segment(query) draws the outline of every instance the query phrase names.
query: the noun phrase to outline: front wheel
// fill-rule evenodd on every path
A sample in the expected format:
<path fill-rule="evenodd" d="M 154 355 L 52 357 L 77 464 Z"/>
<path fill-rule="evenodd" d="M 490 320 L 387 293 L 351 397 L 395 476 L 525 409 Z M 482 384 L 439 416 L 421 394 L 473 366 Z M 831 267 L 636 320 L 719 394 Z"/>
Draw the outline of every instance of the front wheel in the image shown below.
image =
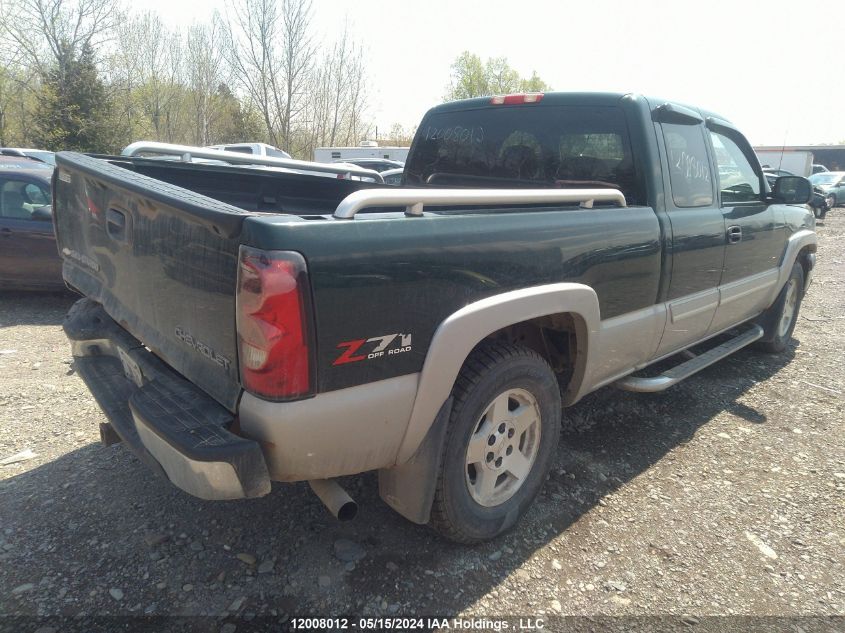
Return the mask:
<path fill-rule="evenodd" d="M 828 194 L 825 198 L 825 202 L 828 209 L 833 209 L 836 205 L 836 199 L 834 194 Z"/>
<path fill-rule="evenodd" d="M 774 304 L 767 311 L 763 316 L 767 324 L 764 336 L 758 343 L 758 347 L 764 351 L 772 353 L 779 353 L 785 350 L 792 336 L 798 317 L 803 296 L 804 280 L 804 274 L 802 266 L 796 262 L 793 266 L 790 276 Z"/>
<path fill-rule="evenodd" d="M 485 344 L 470 355 L 460 373 L 453 390 L 454 402 L 439 473 L 431 519 L 432 526 L 450 540 L 471 544 L 491 539 L 511 528 L 525 512 L 541 488 L 552 463 L 560 432 L 561 402 L 558 382 L 550 366 L 534 351 L 518 345 Z"/>

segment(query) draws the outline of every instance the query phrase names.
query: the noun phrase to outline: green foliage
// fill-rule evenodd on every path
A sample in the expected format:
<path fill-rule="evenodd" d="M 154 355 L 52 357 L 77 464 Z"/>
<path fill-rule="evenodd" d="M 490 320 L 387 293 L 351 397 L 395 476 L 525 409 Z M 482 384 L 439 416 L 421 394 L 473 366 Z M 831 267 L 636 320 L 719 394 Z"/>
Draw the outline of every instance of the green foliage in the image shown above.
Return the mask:
<path fill-rule="evenodd" d="M 451 85 L 445 97 L 446 101 L 518 92 L 538 92 L 548 91 L 552 88 L 547 84 L 533 70 L 530 78 L 522 78 L 517 71 L 509 65 L 506 58 L 490 58 L 484 63 L 478 55 L 465 51 L 455 60 L 451 67 Z"/>
<path fill-rule="evenodd" d="M 253 140 L 263 136 L 262 132 L 263 128 L 260 113 L 248 104 L 241 102 L 226 84 L 221 84 L 214 96 L 215 109 L 219 114 L 212 127 L 212 134 L 215 144 L 244 142 Z"/>
<path fill-rule="evenodd" d="M 112 100 L 98 74 L 92 49 L 87 45 L 77 54 L 68 47 L 60 61 L 47 70 L 42 78 L 35 111 L 35 126 L 33 138 L 37 146 L 52 150 L 72 150 L 88 152 L 113 152 L 118 149 L 120 131 L 112 115 Z"/>

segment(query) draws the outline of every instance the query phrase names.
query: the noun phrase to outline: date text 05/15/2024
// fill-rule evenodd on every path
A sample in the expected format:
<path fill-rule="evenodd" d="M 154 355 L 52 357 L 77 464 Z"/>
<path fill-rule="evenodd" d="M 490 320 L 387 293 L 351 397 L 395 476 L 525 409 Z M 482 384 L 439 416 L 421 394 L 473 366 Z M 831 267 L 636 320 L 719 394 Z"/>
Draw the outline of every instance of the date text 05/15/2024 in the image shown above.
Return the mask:
<path fill-rule="evenodd" d="M 508 630 L 531 631 L 539 631 L 545 629 L 545 622 L 542 618 L 524 617 L 507 619 L 469 618 L 443 618 L 431 617 L 415 618 L 411 617 L 341 618 L 293 618 L 290 623 L 291 629 L 304 631 L 311 630 L 399 630 L 403 631 L 414 630 L 500 631 Z"/>

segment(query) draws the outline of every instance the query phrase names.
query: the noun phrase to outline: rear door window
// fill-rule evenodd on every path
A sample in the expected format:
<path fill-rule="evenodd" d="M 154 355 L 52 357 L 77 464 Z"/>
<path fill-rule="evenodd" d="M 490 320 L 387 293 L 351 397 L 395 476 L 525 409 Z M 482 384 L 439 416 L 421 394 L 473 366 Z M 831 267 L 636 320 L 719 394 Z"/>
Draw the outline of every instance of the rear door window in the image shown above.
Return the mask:
<path fill-rule="evenodd" d="M 713 184 L 704 134 L 703 125 L 687 125 L 671 123 L 662 123 L 661 125 L 668 156 L 670 182 L 674 204 L 680 208 L 713 206 Z"/>
<path fill-rule="evenodd" d="M 426 118 L 417 134 L 405 173 L 405 184 L 480 187 L 502 187 L 617 188 L 624 193 L 629 204 L 639 204 L 645 201 L 644 188 L 635 167 L 624 113 L 618 107 L 554 106 L 527 105 L 438 112 Z"/>

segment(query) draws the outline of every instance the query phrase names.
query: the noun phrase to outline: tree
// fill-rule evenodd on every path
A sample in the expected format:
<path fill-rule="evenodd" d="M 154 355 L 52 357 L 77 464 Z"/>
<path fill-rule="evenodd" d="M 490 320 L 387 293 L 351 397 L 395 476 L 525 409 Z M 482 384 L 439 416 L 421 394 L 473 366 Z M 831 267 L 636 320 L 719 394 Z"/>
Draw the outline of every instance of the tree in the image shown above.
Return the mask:
<path fill-rule="evenodd" d="M 150 12 L 127 16 L 117 27 L 116 50 L 111 59 L 112 81 L 120 108 L 120 114 L 126 123 L 127 130 L 132 138 L 154 138 L 173 142 L 182 133 L 179 129 L 180 111 L 185 94 L 182 88 L 183 61 L 182 56 L 183 44 L 176 34 L 169 31 L 158 14 Z"/>
<path fill-rule="evenodd" d="M 227 68 L 224 61 L 224 50 L 216 44 L 222 36 L 223 24 L 216 12 L 210 25 L 194 25 L 190 30 L 186 47 L 187 51 L 186 61 L 188 72 L 189 99 L 192 105 L 193 143 L 202 146 L 211 144 L 214 136 L 214 130 L 221 115 L 220 100 L 216 97 L 220 85 L 228 82 Z"/>
<path fill-rule="evenodd" d="M 226 41 L 230 59 L 242 89 L 261 113 L 266 135 L 271 143 L 291 151 L 294 129 L 304 112 L 307 87 L 312 76 L 314 51 L 311 38 L 311 0 L 243 0 L 237 2 L 231 1 L 228 6 L 229 18 L 226 23 Z"/>
<path fill-rule="evenodd" d="M 293 126 L 305 109 L 305 100 L 309 75 L 312 71 L 314 50 L 309 32 L 312 6 L 310 0 L 285 0 L 283 7 L 283 25 L 282 30 L 284 38 L 283 55 L 281 65 L 285 85 L 284 104 L 281 116 L 281 131 L 284 144 L 292 149 L 292 140 Z"/>
<path fill-rule="evenodd" d="M 116 132 L 112 115 L 111 101 L 97 70 L 92 49 L 87 43 L 82 48 L 78 56 L 72 56 L 66 59 L 61 67 L 57 64 L 46 71 L 36 107 L 34 139 L 40 147 L 52 150 L 74 150 L 88 152 L 113 152 L 116 148 Z"/>
<path fill-rule="evenodd" d="M 3 9 L 4 17 L 0 24 L 4 34 L 28 60 L 32 66 L 41 76 L 58 71 L 59 76 L 63 76 L 66 64 L 72 64 L 79 59 L 84 49 L 91 51 L 110 38 L 117 16 L 117 4 L 112 0 L 18 0 L 4 3 Z"/>
<path fill-rule="evenodd" d="M 54 148 L 66 142 L 79 149 L 117 148 L 139 138 L 200 145 L 223 142 L 253 140 L 269 142 L 303 158 L 310 158 L 316 144 L 357 143 L 368 135 L 366 65 L 360 44 L 347 31 L 337 42 L 321 45 L 318 56 L 312 20 L 312 0 L 229 0 L 226 21 L 216 14 L 210 22 L 197 23 L 183 34 L 168 28 L 166 19 L 153 12 L 124 11 L 119 0 L 0 0 L 0 142 L 26 145 L 45 143 Z M 78 78 L 83 74 L 91 83 L 87 91 Z M 100 108 L 94 106 L 91 94 L 99 95 Z M 90 137 L 93 129 L 100 129 L 100 139 Z"/>
<path fill-rule="evenodd" d="M 451 67 L 452 84 L 445 100 L 449 101 L 487 95 L 490 94 L 488 80 L 484 66 L 479 56 L 465 50 L 455 61 Z"/>
<path fill-rule="evenodd" d="M 391 127 L 386 138 L 378 139 L 387 145 L 404 146 L 409 146 L 411 143 L 416 133 L 416 125 L 409 129 L 407 129 L 399 123 L 394 123 Z"/>
<path fill-rule="evenodd" d="M 0 146 L 23 144 L 31 125 L 32 103 L 29 87 L 38 85 L 37 78 L 29 70 L 14 63 L 14 59 L 0 62 Z"/>
<path fill-rule="evenodd" d="M 262 127 L 260 113 L 247 101 L 240 101 L 227 84 L 220 84 L 215 95 L 216 108 L 219 113 L 211 133 L 213 144 L 245 142 L 262 137 Z"/>
<path fill-rule="evenodd" d="M 509 66 L 506 58 L 489 58 L 484 64 L 478 55 L 466 51 L 457 57 L 451 68 L 451 83 L 445 97 L 447 101 L 515 92 L 541 92 L 551 90 L 551 87 L 547 84 L 533 70 L 531 77 L 527 79 L 522 78 L 516 70 Z"/>

